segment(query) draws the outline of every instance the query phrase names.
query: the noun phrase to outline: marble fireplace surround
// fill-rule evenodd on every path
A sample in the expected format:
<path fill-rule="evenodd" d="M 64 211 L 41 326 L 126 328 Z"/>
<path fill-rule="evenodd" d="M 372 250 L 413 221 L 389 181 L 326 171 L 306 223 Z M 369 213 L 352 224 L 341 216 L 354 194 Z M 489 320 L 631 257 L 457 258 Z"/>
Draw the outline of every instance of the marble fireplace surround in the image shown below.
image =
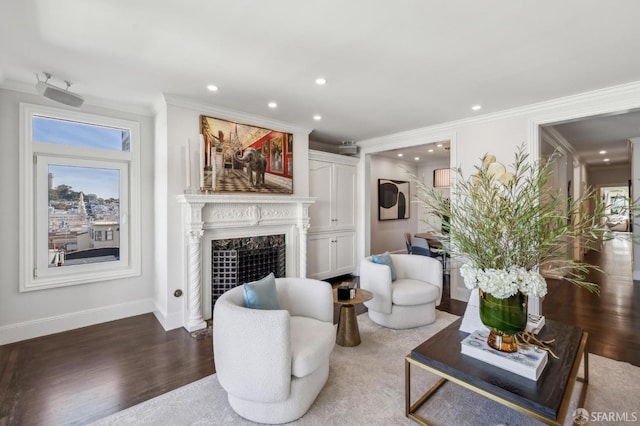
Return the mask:
<path fill-rule="evenodd" d="M 286 277 L 306 277 L 307 241 L 307 231 L 309 227 L 308 207 L 314 202 L 314 198 L 290 196 L 231 194 L 181 194 L 176 199 L 183 205 L 182 224 L 185 236 L 184 269 L 186 276 L 185 295 L 187 299 L 184 326 L 189 332 L 206 327 L 205 320 L 211 317 L 211 245 L 212 240 L 284 234 L 286 247 Z"/>

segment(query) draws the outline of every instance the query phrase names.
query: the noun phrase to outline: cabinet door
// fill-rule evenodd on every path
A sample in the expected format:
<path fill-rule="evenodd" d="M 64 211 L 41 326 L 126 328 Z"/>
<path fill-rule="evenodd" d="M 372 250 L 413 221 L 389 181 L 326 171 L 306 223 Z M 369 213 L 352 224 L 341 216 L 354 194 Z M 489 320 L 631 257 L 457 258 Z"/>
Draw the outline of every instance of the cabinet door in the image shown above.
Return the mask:
<path fill-rule="evenodd" d="M 356 202 L 356 182 L 357 172 L 356 167 L 348 165 L 334 164 L 334 183 L 335 187 L 334 212 L 334 226 L 337 230 L 346 228 L 353 229 L 355 226 Z"/>
<path fill-rule="evenodd" d="M 335 266 L 332 274 L 335 276 L 352 273 L 356 270 L 355 232 L 346 232 L 337 234 L 333 238 L 333 245 L 335 256 Z"/>
<path fill-rule="evenodd" d="M 314 203 L 309 207 L 310 225 L 310 231 L 319 231 L 331 229 L 334 217 L 332 211 L 333 185 L 333 168 L 331 163 L 324 162 L 320 161 L 310 160 L 309 177 L 309 188 L 310 196 L 316 199 Z"/>
<path fill-rule="evenodd" d="M 308 233 L 307 244 L 307 278 L 323 279 L 332 276 L 333 272 L 333 256 L 334 236 L 329 234 L 313 235 Z"/>

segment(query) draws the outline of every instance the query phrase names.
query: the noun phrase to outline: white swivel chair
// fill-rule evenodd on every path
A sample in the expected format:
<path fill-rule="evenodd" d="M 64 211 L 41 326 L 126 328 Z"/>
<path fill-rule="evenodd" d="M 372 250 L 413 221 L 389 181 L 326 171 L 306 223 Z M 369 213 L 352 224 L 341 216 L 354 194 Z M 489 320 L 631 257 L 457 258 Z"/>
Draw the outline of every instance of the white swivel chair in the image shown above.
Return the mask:
<path fill-rule="evenodd" d="M 281 310 L 259 310 L 245 307 L 243 285 L 226 292 L 216 301 L 213 320 L 214 356 L 216 371 L 219 382 L 228 394 L 228 399 L 231 406 L 239 415 L 254 422 L 274 424 L 294 421 L 306 413 L 326 383 L 329 372 L 329 357 L 335 345 L 336 329 L 333 323 L 333 298 L 331 284 L 322 281 L 300 278 L 279 278 L 275 280 Z"/>
<path fill-rule="evenodd" d="M 427 256 L 400 254 L 390 254 L 398 278 L 393 282 L 390 267 L 386 265 L 374 263 L 370 257 L 365 258 L 361 261 L 360 270 L 360 287 L 372 292 L 374 296 L 372 300 L 364 303 L 367 307 L 370 319 L 378 324 L 389 328 L 398 329 L 412 328 L 433 323 L 435 319 L 435 307 L 441 303 L 443 278 L 442 265 L 438 260 Z"/>

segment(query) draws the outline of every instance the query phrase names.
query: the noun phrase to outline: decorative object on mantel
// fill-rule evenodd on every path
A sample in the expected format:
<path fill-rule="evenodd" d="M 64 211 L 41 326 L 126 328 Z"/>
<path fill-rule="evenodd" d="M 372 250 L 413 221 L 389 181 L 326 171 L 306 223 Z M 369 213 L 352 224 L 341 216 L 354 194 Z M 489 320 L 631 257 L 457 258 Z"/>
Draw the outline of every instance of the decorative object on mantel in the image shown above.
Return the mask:
<path fill-rule="evenodd" d="M 492 348 L 513 353 L 518 347 L 515 335 L 527 326 L 527 295 L 541 297 L 547 293 L 546 281 L 539 271 L 545 269 L 567 281 L 582 286 L 591 292 L 598 293 L 598 285 L 587 281 L 587 272 L 600 269 L 596 266 L 579 260 L 571 260 L 568 255 L 577 243 L 582 247 L 595 247 L 593 243 L 604 236 L 605 229 L 599 223 L 605 208 L 594 190 L 586 190 L 581 197 L 564 196 L 548 186 L 557 154 L 538 162 L 530 161 L 522 146 L 517 149 L 511 173 L 490 154 L 485 155 L 480 166 L 475 166 L 475 174 L 465 179 L 460 169 L 456 169 L 451 192 L 451 202 L 428 185 L 417 181 L 418 202 L 424 205 L 428 213 L 438 216 L 442 221 L 442 231 L 437 236 L 443 240 L 443 252 L 464 261 L 460 271 L 467 288 L 480 290 L 479 312 L 481 320 L 490 330 L 487 342 Z M 593 206 L 590 211 L 584 206 Z"/>
<path fill-rule="evenodd" d="M 200 115 L 200 131 L 198 149 L 198 168 L 199 188 L 200 192 L 231 192 L 279 194 L 293 194 L 293 134 Z M 190 194 L 191 184 L 191 144 L 187 142 L 186 192 Z"/>

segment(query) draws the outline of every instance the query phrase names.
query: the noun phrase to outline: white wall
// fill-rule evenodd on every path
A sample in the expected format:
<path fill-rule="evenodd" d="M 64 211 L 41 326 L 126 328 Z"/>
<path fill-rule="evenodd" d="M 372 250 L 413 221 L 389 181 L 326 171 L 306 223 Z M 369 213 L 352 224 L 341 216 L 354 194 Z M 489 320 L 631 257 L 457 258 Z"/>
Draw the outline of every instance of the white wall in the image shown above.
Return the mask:
<path fill-rule="evenodd" d="M 0 143 L 3 151 L 0 157 L 0 215 L 2 219 L 3 237 L 0 249 L 0 345 L 11 342 L 107 321 L 152 311 L 154 294 L 153 257 L 155 243 L 153 228 L 154 219 L 153 204 L 153 129 L 152 117 L 85 104 L 80 110 L 89 113 L 139 122 L 141 137 L 141 202 L 143 219 L 141 223 L 141 269 L 142 273 L 139 277 L 19 293 L 19 216 L 19 196 L 18 192 L 19 172 L 19 102 L 45 105 L 62 108 L 66 107 L 33 94 L 0 88 Z"/>
<path fill-rule="evenodd" d="M 155 210 L 156 230 L 161 247 L 156 251 L 155 268 L 157 278 L 155 315 L 166 330 L 181 327 L 186 323 L 188 290 L 186 265 L 187 247 L 186 234 L 182 227 L 182 207 L 177 201 L 176 197 L 184 192 L 186 183 L 186 172 L 185 149 L 187 138 L 191 140 L 191 158 L 195 160 L 197 156 L 200 115 L 204 114 L 214 117 L 291 133 L 294 137 L 293 186 L 294 195 L 304 197 L 309 196 L 308 151 L 310 129 L 304 129 L 265 118 L 173 97 L 165 96 L 165 102 L 158 106 L 158 114 L 156 118 L 156 180 L 155 184 L 156 200 Z M 197 165 L 193 162 L 191 182 L 195 187 L 199 182 Z M 178 298 L 173 293 L 179 288 L 184 294 Z M 203 312 L 206 319 L 211 314 Z"/>
<path fill-rule="evenodd" d="M 523 144 L 534 160 L 539 159 L 540 126 L 572 119 L 640 108 L 640 82 L 619 86 L 537 104 L 493 114 L 489 114 L 466 120 L 462 120 L 358 142 L 361 147 L 361 158 L 358 169 L 360 181 L 370 185 L 371 180 L 365 178 L 370 175 L 371 154 L 383 151 L 445 140 L 451 140 L 451 167 L 460 166 L 465 176 L 471 173 L 485 153 L 492 152 L 500 163 L 511 164 L 516 149 Z M 372 239 L 369 228 L 370 216 L 360 217 L 359 226 L 362 237 L 358 250 L 362 257 L 370 252 Z M 452 281 L 452 297 L 465 301 L 468 297 L 468 292 Z M 365 207 L 370 202 L 368 193 L 373 188 L 364 188 L 358 201 Z M 637 257 L 634 271 L 639 270 Z M 369 212 L 368 208 L 358 210 Z M 636 246 L 636 254 L 640 251 Z"/>
<path fill-rule="evenodd" d="M 594 166 L 588 167 L 587 172 L 588 184 L 595 188 L 611 186 L 627 186 L 632 174 L 631 170 L 631 166 L 630 162 L 625 164 L 617 164 L 598 166 Z"/>
<path fill-rule="evenodd" d="M 406 252 L 404 237 L 405 232 L 416 233 L 418 228 L 418 209 L 416 203 L 410 202 L 410 208 L 409 219 L 388 220 L 378 221 L 378 179 L 385 179 L 411 181 L 417 174 L 417 169 L 415 165 L 407 162 L 395 160 L 380 156 L 371 157 L 370 193 L 372 202 L 370 206 L 371 236 L 371 253 L 378 254 L 386 251 L 393 252 Z M 410 188 L 410 200 L 412 201 L 416 193 L 415 185 L 412 181 Z"/>
<path fill-rule="evenodd" d="M 371 253 L 376 254 L 386 251 L 395 252 L 406 252 L 404 237 L 404 232 L 414 233 L 431 230 L 425 221 L 428 219 L 419 203 L 414 202 L 417 195 L 416 183 L 412 180 L 417 179 L 430 186 L 433 186 L 433 169 L 450 167 L 448 162 L 422 162 L 418 163 L 392 159 L 384 156 L 371 156 L 370 191 L 371 198 L 370 209 L 370 225 Z M 406 180 L 411 182 L 410 191 L 410 218 L 405 220 L 378 220 L 378 193 L 377 189 L 378 179 L 385 179 Z M 449 189 L 443 189 L 442 192 L 448 195 Z"/>
<path fill-rule="evenodd" d="M 441 219 L 432 214 L 428 214 L 425 208 L 419 203 L 417 203 L 418 211 L 418 228 L 417 232 L 433 232 L 434 230 L 439 231 L 441 230 Z M 421 163 L 418 168 L 417 177 L 423 184 L 433 188 L 434 172 L 435 169 L 450 168 L 450 162 L 448 161 L 441 162 Z M 434 190 L 446 198 L 450 198 L 450 188 L 438 188 Z"/>

